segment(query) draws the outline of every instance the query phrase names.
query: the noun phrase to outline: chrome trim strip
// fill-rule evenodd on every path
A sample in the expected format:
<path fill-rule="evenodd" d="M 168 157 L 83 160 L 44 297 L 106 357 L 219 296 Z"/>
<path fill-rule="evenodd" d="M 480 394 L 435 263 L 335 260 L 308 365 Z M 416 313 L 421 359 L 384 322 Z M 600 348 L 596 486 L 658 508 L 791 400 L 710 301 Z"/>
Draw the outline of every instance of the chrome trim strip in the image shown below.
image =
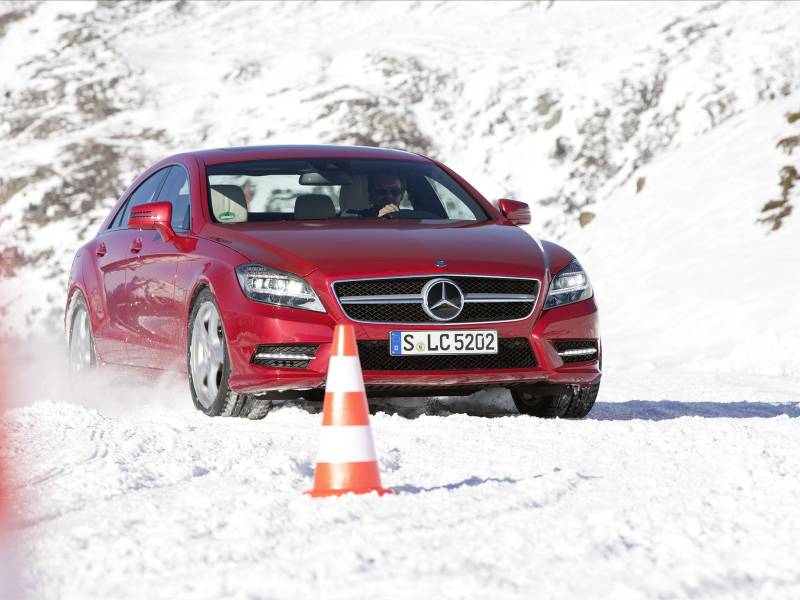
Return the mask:
<path fill-rule="evenodd" d="M 593 354 L 597 353 L 597 348 L 581 348 L 579 349 L 570 349 L 558 352 L 559 356 L 565 357 L 574 356 L 581 356 Z"/>
<path fill-rule="evenodd" d="M 345 317 L 353 322 L 377 325 L 404 325 L 417 326 L 440 325 L 458 326 L 491 324 L 521 321 L 529 318 L 534 312 L 542 290 L 542 282 L 538 278 L 496 275 L 481 275 L 458 273 L 436 273 L 434 274 L 424 274 L 372 277 L 338 280 L 329 282 L 330 291 Z M 537 282 L 537 295 L 497 295 L 508 300 L 496 299 L 484 300 L 480 297 L 493 296 L 489 294 L 465 294 L 465 302 L 532 302 L 533 306 L 528 314 L 518 319 L 512 319 L 492 321 L 462 322 L 447 321 L 443 322 L 432 321 L 414 322 L 389 322 L 367 321 L 354 319 L 349 316 L 344 308 L 343 304 L 372 304 L 372 302 L 363 301 L 359 302 L 348 302 L 352 299 L 383 298 L 409 298 L 399 302 L 391 302 L 400 304 L 417 302 L 422 303 L 422 296 L 417 296 L 419 300 L 410 300 L 417 295 L 375 296 L 353 296 L 340 299 L 335 289 L 335 285 L 340 283 L 359 282 L 413 278 L 446 278 L 449 277 L 477 278 L 488 279 L 508 279 L 530 281 Z M 391 303 L 384 300 L 376 303 Z M 467 299 L 478 296 L 476 299 Z M 517 296 L 522 296 L 520 300 Z"/>
<path fill-rule="evenodd" d="M 534 295 L 518 294 L 465 294 L 464 299 L 465 302 L 530 302 L 535 302 L 538 297 Z"/>
<path fill-rule="evenodd" d="M 256 360 L 313 360 L 315 356 L 296 354 L 272 353 L 256 353 L 253 358 Z"/>
<path fill-rule="evenodd" d="M 398 295 L 368 296 L 348 296 L 340 299 L 342 304 L 395 304 L 422 303 L 423 299 L 421 295 L 411 294 Z"/>

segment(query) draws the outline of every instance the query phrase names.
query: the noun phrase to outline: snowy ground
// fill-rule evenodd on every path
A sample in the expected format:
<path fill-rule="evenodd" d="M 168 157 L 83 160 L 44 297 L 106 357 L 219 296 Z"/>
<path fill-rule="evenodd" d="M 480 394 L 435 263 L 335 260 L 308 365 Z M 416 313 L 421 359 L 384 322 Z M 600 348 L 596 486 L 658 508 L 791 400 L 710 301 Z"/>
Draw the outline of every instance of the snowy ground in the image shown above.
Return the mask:
<path fill-rule="evenodd" d="M 591 597 L 596 598 L 796 598 L 800 592 L 800 523 L 796 518 L 796 500 L 800 495 L 799 378 L 664 372 L 610 374 L 591 418 L 582 422 L 548 421 L 518 415 L 505 391 L 489 391 L 461 400 L 398 400 L 381 402 L 372 421 L 384 481 L 397 495 L 315 500 L 301 494 L 311 486 L 320 417 L 310 407 L 294 404 L 273 412 L 265 420 L 209 419 L 191 409 L 182 381 L 166 381 L 146 389 L 109 377 L 88 388 L 78 403 L 68 402 L 62 377 L 56 367 L 39 379 L 40 392 L 32 403 L 7 414 L 12 437 L 10 458 L 17 466 L 16 483 L 28 505 L 16 522 L 22 588 L 33 598 L 412 598 L 431 596 L 447 598 Z"/>

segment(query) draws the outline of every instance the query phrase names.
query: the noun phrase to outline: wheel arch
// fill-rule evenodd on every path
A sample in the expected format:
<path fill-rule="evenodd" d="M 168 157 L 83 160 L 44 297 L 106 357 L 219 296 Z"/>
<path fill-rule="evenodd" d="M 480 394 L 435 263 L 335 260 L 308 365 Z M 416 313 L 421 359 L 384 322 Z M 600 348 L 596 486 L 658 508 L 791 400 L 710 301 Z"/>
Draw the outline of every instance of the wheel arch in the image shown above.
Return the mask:
<path fill-rule="evenodd" d="M 74 312 L 75 306 L 75 302 L 78 296 L 82 297 L 88 308 L 87 294 L 83 286 L 77 282 L 73 282 L 68 290 L 67 299 L 64 311 L 64 330 L 65 340 L 68 345 L 69 341 L 70 329 L 71 321 L 71 317 Z"/>
<path fill-rule="evenodd" d="M 86 304 L 93 332 L 97 330 L 101 325 L 102 316 L 105 312 L 105 301 L 102 286 L 101 274 L 97 265 L 93 259 L 97 242 L 95 238 L 78 249 L 72 262 L 70 269 L 64 313 L 64 320 L 65 332 L 67 328 L 67 322 L 76 292 L 80 292 Z"/>
<path fill-rule="evenodd" d="M 545 240 L 540 241 L 547 263 L 548 267 L 552 277 L 571 263 L 576 257 L 568 250 L 559 244 Z"/>
<path fill-rule="evenodd" d="M 214 295 L 213 289 L 210 284 L 207 280 L 203 279 L 198 281 L 190 294 L 189 301 L 186 308 L 187 322 L 188 324 L 188 320 L 191 315 L 195 302 L 197 298 L 202 292 L 202 291 L 208 289 Z"/>
<path fill-rule="evenodd" d="M 240 286 L 235 271 L 236 264 L 241 264 L 242 260 L 230 261 L 215 260 L 208 263 L 200 270 L 193 275 L 193 283 L 184 308 L 184 313 L 186 320 L 187 342 L 188 344 L 188 329 L 190 325 L 191 314 L 197 298 L 205 289 L 209 290 L 218 306 L 224 327 L 227 335 L 227 321 L 229 317 L 227 309 L 231 295 L 237 292 L 241 295 Z"/>
<path fill-rule="evenodd" d="M 186 326 L 185 330 L 186 336 L 186 347 L 188 353 L 191 342 L 192 315 L 198 297 L 206 290 L 212 295 L 219 311 L 223 330 L 227 342 L 229 342 L 228 338 L 227 327 L 225 321 L 225 312 L 220 305 L 220 301 L 212 283 L 207 277 L 201 277 L 196 283 L 189 297 L 185 312 L 186 318 Z"/>

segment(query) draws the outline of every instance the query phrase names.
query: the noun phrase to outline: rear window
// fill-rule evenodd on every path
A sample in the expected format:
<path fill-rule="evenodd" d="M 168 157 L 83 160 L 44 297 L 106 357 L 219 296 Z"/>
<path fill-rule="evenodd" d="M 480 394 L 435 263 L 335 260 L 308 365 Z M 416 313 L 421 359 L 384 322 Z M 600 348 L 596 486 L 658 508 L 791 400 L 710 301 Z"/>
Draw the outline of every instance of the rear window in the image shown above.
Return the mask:
<path fill-rule="evenodd" d="M 488 217 L 477 201 L 435 164 L 403 161 L 369 160 L 311 159 L 307 160 L 265 160 L 218 164 L 207 167 L 209 206 L 215 221 L 225 224 L 256 221 L 394 218 L 445 221 L 485 221 Z"/>

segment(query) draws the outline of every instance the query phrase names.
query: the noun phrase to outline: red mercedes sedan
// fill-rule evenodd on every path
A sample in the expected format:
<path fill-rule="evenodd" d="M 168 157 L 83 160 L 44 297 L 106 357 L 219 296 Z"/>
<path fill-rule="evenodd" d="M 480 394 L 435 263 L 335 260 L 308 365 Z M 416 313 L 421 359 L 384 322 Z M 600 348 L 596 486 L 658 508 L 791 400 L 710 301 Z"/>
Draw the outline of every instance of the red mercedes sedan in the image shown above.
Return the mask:
<path fill-rule="evenodd" d="M 536 240 L 517 226 L 531 222 L 526 204 L 504 198 L 494 205 L 457 174 L 437 161 L 414 153 L 374 148 L 326 146 L 266 146 L 210 150 L 174 155 L 150 167 L 125 191 L 92 240 L 78 250 L 70 274 L 65 320 L 70 366 L 75 372 L 106 364 L 152 370 L 177 369 L 187 374 L 194 405 L 206 414 L 262 418 L 276 400 L 301 397 L 321 401 L 334 327 L 340 323 L 354 324 L 368 396 L 464 395 L 492 386 L 508 388 L 521 413 L 544 417 L 582 418 L 591 410 L 601 379 L 601 349 L 596 306 L 588 276 L 572 254 L 555 243 Z"/>

